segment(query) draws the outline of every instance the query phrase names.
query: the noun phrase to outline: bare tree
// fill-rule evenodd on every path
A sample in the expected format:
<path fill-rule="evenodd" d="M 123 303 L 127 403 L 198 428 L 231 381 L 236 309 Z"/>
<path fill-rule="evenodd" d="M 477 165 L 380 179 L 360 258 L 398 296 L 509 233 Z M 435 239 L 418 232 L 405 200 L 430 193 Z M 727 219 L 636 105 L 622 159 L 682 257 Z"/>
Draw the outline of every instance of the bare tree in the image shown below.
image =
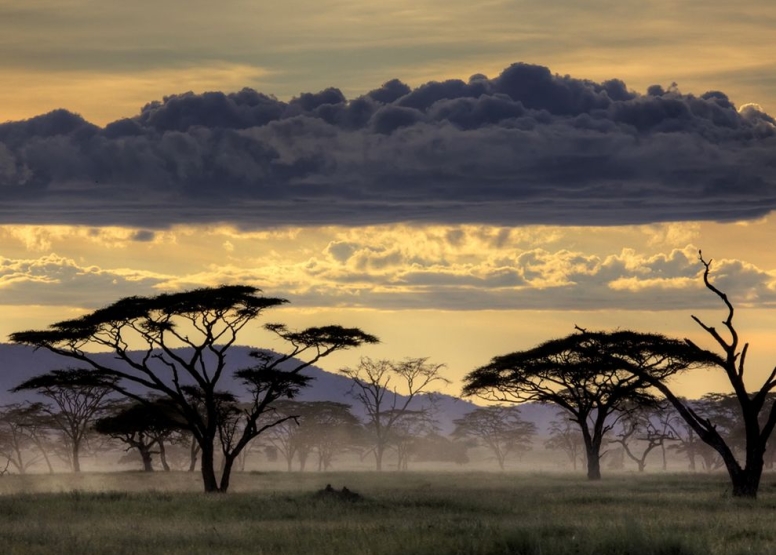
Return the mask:
<path fill-rule="evenodd" d="M 456 427 L 453 433 L 453 438 L 473 438 L 488 448 L 493 454 L 501 470 L 505 470 L 505 463 L 507 456 L 514 452 L 520 454 L 532 449 L 531 440 L 536 432 L 536 426 L 531 422 L 523 420 L 518 407 L 514 406 L 491 406 L 474 409 L 462 418 L 454 421 Z"/>
<path fill-rule="evenodd" d="M 664 445 L 664 442 L 676 439 L 673 433 L 664 429 L 655 422 L 659 415 L 666 407 L 658 405 L 637 405 L 627 406 L 622 409 L 622 417 L 619 421 L 622 427 L 613 439 L 609 440 L 610 443 L 619 444 L 623 450 L 624 455 L 636 463 L 638 472 L 644 472 L 647 458 L 653 450 Z M 641 444 L 641 449 L 637 450 L 636 444 Z"/>
<path fill-rule="evenodd" d="M 737 402 L 735 396 L 715 393 L 709 393 L 697 400 L 681 399 L 698 414 L 714 423 L 718 431 L 726 440 L 737 457 L 744 451 L 745 439 L 743 431 L 743 424 L 736 410 Z M 700 439 L 690 424 L 685 421 L 676 411 L 672 411 L 668 424 L 677 441 L 669 447 L 670 450 L 687 457 L 690 470 L 694 471 L 700 466 L 703 471 L 711 472 L 725 467 L 724 461 L 716 450 Z"/>
<path fill-rule="evenodd" d="M 392 434 L 397 423 L 410 410 L 425 410 L 411 408 L 412 402 L 419 396 L 429 392 L 429 388 L 436 383 L 450 383 L 440 373 L 444 366 L 429 363 L 427 358 L 409 358 L 398 362 L 387 360 L 374 360 L 364 356 L 356 368 L 344 368 L 340 372 L 353 380 L 351 395 L 367 412 L 367 427 L 372 434 L 373 442 L 372 452 L 374 456 L 377 471 L 383 470 L 383 457 L 390 444 Z"/>
<path fill-rule="evenodd" d="M 732 483 L 733 496 L 756 498 L 764 466 L 764 454 L 776 422 L 776 402 L 771 394 L 776 387 L 776 366 L 769 374 L 761 386 L 750 393 L 745 382 L 746 364 L 749 343 L 742 344 L 734 323 L 734 308 L 727 295 L 710 282 L 711 260 L 705 261 L 701 252 L 699 258 L 704 267 L 703 278 L 705 287 L 720 299 L 726 308 L 726 318 L 722 323 L 726 331 L 722 333 L 693 315 L 693 319 L 714 341 L 722 354 L 711 357 L 710 362 L 724 372 L 732 388 L 737 404 L 736 410 L 743 424 L 744 447 L 743 466 L 736 456 L 734 445 L 724 437 L 713 420 L 696 411 L 692 404 L 676 395 L 665 381 L 665 376 L 649 376 L 636 366 L 631 369 L 634 375 L 640 376 L 662 393 L 701 440 L 714 449 L 723 461 Z M 698 352 L 706 352 L 689 340 L 684 340 Z"/>

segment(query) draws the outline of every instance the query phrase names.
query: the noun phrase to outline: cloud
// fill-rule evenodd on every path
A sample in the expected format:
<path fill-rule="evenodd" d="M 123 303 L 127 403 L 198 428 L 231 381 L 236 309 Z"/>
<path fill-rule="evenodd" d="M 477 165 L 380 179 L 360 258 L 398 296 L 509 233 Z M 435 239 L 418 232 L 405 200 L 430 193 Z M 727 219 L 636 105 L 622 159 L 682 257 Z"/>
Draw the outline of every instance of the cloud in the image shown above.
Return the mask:
<path fill-rule="evenodd" d="M 643 245 L 649 229 L 670 237 L 676 225 L 652 225 L 628 230 L 607 228 L 491 228 L 483 226 L 404 226 L 400 225 L 353 228 L 304 228 L 294 231 L 252 233 L 241 236 L 225 226 L 190 235 L 188 228 L 174 228 L 160 245 L 132 241 L 130 234 L 92 238 L 84 228 L 54 229 L 49 237 L 34 233 L 18 235 L 17 255 L 0 258 L 0 304 L 77 306 L 94 309 L 122 297 L 232 283 L 255 285 L 270 295 L 289 298 L 295 307 L 349 307 L 394 310 L 410 308 L 465 310 L 537 309 L 542 310 L 663 310 L 720 308 L 719 299 L 703 288 L 697 247 L 691 244 L 675 249 L 663 241 L 659 247 Z M 712 263 L 712 280 L 730 296 L 736 307 L 776 307 L 776 273 L 738 259 L 720 257 Z M 44 239 L 55 249 L 70 248 L 64 253 L 30 256 L 24 245 L 28 240 L 34 249 Z M 640 244 L 638 248 L 612 249 L 611 244 Z M 121 250 L 104 248 L 114 240 Z M 676 242 L 686 234 L 678 232 Z"/>
<path fill-rule="evenodd" d="M 85 266 L 72 259 L 52 254 L 35 259 L 11 259 L 0 256 L 0 305 L 45 305 L 72 306 L 86 308 L 97 308 L 122 297 L 158 293 L 154 288 L 170 278 L 139 270 L 119 269 L 105 269 L 94 266 Z"/>
<path fill-rule="evenodd" d="M 142 242 L 152 242 L 155 238 L 155 232 L 148 230 L 138 230 L 133 233 L 131 237 L 131 241 Z"/>
<path fill-rule="evenodd" d="M 697 96 L 655 86 L 643 95 L 629 90 L 621 80 L 597 82 L 552 74 L 546 67 L 515 63 L 492 80 L 478 74 L 469 79 L 427 83 L 412 90 L 396 80 L 350 102 L 335 88 L 300 95 L 287 103 L 248 88 L 238 92 L 174 95 L 146 105 L 137 116 L 99 127 L 65 110 L 0 125 L 0 223 L 72 223 L 133 226 L 153 230 L 179 223 L 228 223 L 249 229 L 322 224 L 356 225 L 391 222 L 476 223 L 516 226 L 535 223 L 579 225 L 749 219 L 764 216 L 776 206 L 776 169 L 770 161 L 776 148 L 776 122 L 752 104 L 738 110 L 721 91 Z"/>
<path fill-rule="evenodd" d="M 12 242 L 20 242 L 27 251 L 51 251 L 54 244 L 58 250 L 67 245 L 78 244 L 79 248 L 89 245 L 105 249 L 124 249 L 133 242 L 169 244 L 175 242 L 175 236 L 168 232 L 157 232 L 149 230 L 136 230 L 120 227 L 52 226 L 8 225 L 0 227 L 0 238 L 4 243 L 4 247 L 8 250 Z M 185 233 L 185 230 L 177 230 L 177 233 Z"/>

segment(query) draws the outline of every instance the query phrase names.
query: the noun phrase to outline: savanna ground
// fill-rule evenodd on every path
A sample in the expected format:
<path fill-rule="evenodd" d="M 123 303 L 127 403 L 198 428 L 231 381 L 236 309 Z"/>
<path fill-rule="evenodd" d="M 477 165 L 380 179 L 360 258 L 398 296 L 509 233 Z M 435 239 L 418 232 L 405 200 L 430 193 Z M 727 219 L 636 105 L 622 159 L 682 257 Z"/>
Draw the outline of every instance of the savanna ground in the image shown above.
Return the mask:
<path fill-rule="evenodd" d="M 767 476 L 757 502 L 731 499 L 725 476 L 692 474 L 609 475 L 601 483 L 588 483 L 582 475 L 525 473 L 388 472 L 294 473 L 236 473 L 232 492 L 225 495 L 200 494 L 199 475 L 181 472 L 148 474 L 129 472 L 15 476 L 0 477 L 0 552 L 4 554 L 230 554 L 357 555 L 467 554 L 596 555 L 776 553 L 776 481 Z M 359 501 L 348 501 L 315 494 L 328 483 L 339 490 L 343 485 L 363 496 Z"/>

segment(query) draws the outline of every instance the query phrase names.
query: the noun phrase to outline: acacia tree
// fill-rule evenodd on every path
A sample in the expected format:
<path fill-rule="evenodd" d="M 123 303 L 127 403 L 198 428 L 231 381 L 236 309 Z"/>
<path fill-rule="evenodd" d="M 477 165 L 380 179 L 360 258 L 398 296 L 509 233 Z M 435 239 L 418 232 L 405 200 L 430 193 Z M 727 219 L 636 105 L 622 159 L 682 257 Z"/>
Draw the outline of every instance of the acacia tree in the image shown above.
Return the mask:
<path fill-rule="evenodd" d="M 515 406 L 490 406 L 475 409 L 460 419 L 454 420 L 456 427 L 452 436 L 457 439 L 470 438 L 475 439 L 487 447 L 493 454 L 501 470 L 505 470 L 505 460 L 510 453 L 527 451 L 531 449 L 531 438 L 536 432 L 535 424 L 522 419 L 519 408 Z"/>
<path fill-rule="evenodd" d="M 397 469 L 403 471 L 408 470 L 409 463 L 412 456 L 415 455 L 423 438 L 433 435 L 437 432 L 437 423 L 428 409 L 412 410 L 408 409 L 395 421 L 390 434 L 389 444 L 395 449 L 397 456 Z M 389 419 L 391 415 L 386 415 Z"/>
<path fill-rule="evenodd" d="M 257 420 L 277 398 L 292 396 L 305 384 L 301 371 L 322 358 L 336 351 L 376 342 L 377 338 L 358 329 L 338 326 L 313 327 L 300 331 L 293 331 L 280 324 L 266 324 L 266 329 L 285 342 L 289 352 L 282 354 L 254 350 L 257 365 L 236 372 L 235 376 L 248 390 L 250 401 L 228 417 L 239 419 L 239 424 L 229 438 L 224 437 L 223 406 L 219 399 L 219 385 L 225 373 L 229 348 L 234 345 L 241 330 L 268 310 L 286 304 L 286 299 L 261 296 L 258 288 L 239 285 L 226 285 L 148 297 L 128 297 L 79 318 L 55 323 L 45 330 L 17 332 L 11 335 L 12 341 L 46 349 L 88 364 L 96 375 L 114 380 L 113 388 L 126 397 L 143 403 L 150 392 L 166 399 L 191 432 L 201 451 L 201 471 L 205 492 L 224 492 L 228 490 L 232 466 L 241 451 L 252 439 L 272 425 L 257 426 Z M 219 481 L 214 464 L 217 439 L 224 458 L 224 465 Z M 109 362 L 92 354 L 95 349 L 112 351 L 115 360 Z M 192 387 L 198 389 L 198 397 L 190 395 Z"/>
<path fill-rule="evenodd" d="M 45 463 L 50 474 L 54 472 L 49 454 L 57 449 L 51 436 L 52 428 L 52 418 L 47 412 L 47 406 L 40 402 L 26 402 L 24 403 L 11 405 L 13 408 L 9 415 L 15 421 L 15 425 L 19 426 L 23 435 L 38 452 Z"/>
<path fill-rule="evenodd" d="M 645 380 L 661 392 L 700 439 L 716 451 L 724 463 L 732 484 L 732 495 L 739 497 L 756 498 L 764 466 L 764 456 L 767 444 L 776 425 L 776 402 L 771 393 L 776 387 L 776 366 L 759 388 L 750 393 L 745 382 L 746 362 L 749 343 L 742 343 L 733 321 L 735 310 L 727 295 L 710 282 L 711 259 L 707 263 L 699 251 L 699 260 L 704 265 L 703 278 L 704 286 L 721 300 L 727 311 L 726 318 L 722 323 L 726 331 L 722 333 L 692 314 L 692 319 L 713 339 L 722 354 L 709 356 L 709 363 L 724 372 L 732 388 L 737 404 L 736 410 L 743 425 L 744 451 L 743 466 L 736 456 L 734 444 L 724 437 L 714 420 L 697 411 L 690 403 L 675 394 L 666 382 L 666 376 L 649 375 L 635 364 L 629 368 L 633 375 Z M 685 343 L 699 353 L 713 355 L 686 338 Z M 623 346 L 612 345 L 611 354 L 612 358 L 620 358 Z"/>
<path fill-rule="evenodd" d="M 331 466 L 337 452 L 353 445 L 357 440 L 362 430 L 357 418 L 350 410 L 350 405 L 331 401 L 303 402 L 299 428 L 300 436 L 299 441 L 316 452 L 318 460 L 317 465 L 319 471 L 328 471 Z"/>
<path fill-rule="evenodd" d="M 428 393 L 428 389 L 436 382 L 449 383 L 440 373 L 444 366 L 429 363 L 427 358 L 410 358 L 397 362 L 384 359 L 378 361 L 364 356 L 356 368 L 345 368 L 339 372 L 352 379 L 353 385 L 350 394 L 367 411 L 367 426 L 372 435 L 374 456 L 377 471 L 382 471 L 384 453 L 390 444 L 395 426 L 407 413 L 413 400 L 421 394 Z"/>
<path fill-rule="evenodd" d="M 263 424 L 273 422 L 277 423 L 268 430 L 264 437 L 265 441 L 274 448 L 277 455 L 282 456 L 286 463 L 288 472 L 292 472 L 294 459 L 298 457 L 299 451 L 306 448 L 303 444 L 300 426 L 300 419 L 304 413 L 302 402 L 290 400 L 278 400 L 270 410 L 258 421 Z M 303 462 L 306 458 L 304 454 L 300 460 L 300 471 L 303 471 Z M 282 422 L 276 422 L 282 418 Z"/>
<path fill-rule="evenodd" d="M 737 457 L 745 452 L 745 446 L 744 427 L 737 409 L 738 403 L 734 395 L 714 393 L 707 393 L 697 400 L 688 401 L 683 399 L 697 414 L 714 423 L 717 430 L 726 441 Z M 699 459 L 702 470 L 709 472 L 724 468 L 724 462 L 717 451 L 700 439 L 691 426 L 673 409 L 668 425 L 678 442 L 668 448 L 687 457 L 690 470 L 696 471 Z"/>
<path fill-rule="evenodd" d="M 493 358 L 490 363 L 471 372 L 465 378 L 464 395 L 477 395 L 485 399 L 512 403 L 535 402 L 554 404 L 565 410 L 579 426 L 585 443 L 588 479 L 595 480 L 601 479 L 600 465 L 601 449 L 605 436 L 614 426 L 612 415 L 628 403 L 650 403 L 655 401 L 648 391 L 650 385 L 643 376 L 658 376 L 671 375 L 680 369 L 699 363 L 698 350 L 690 348 L 683 342 L 652 334 L 638 334 L 633 332 L 591 333 L 578 328 L 578 332 L 563 338 L 548 341 L 530 350 L 517 352 Z M 622 360 L 607 354 L 614 343 L 629 340 L 629 349 L 621 349 Z M 654 356 L 655 343 L 662 349 L 660 356 Z M 640 367 L 639 375 L 631 371 L 632 367 Z"/>
<path fill-rule="evenodd" d="M 0 464 L 4 458 L 20 474 L 25 474 L 28 469 L 33 466 L 43 458 L 43 452 L 33 453 L 31 448 L 35 446 L 28 432 L 27 424 L 26 407 L 20 404 L 11 404 L 0 408 Z"/>
<path fill-rule="evenodd" d="M 676 439 L 673 433 L 654 422 L 666 408 L 659 405 L 646 406 L 642 405 L 625 407 L 620 421 L 621 429 L 610 442 L 620 445 L 625 455 L 637 464 L 638 473 L 644 472 L 647 458 L 654 449 L 664 446 L 665 442 Z M 633 441 L 642 443 L 642 449 L 637 451 Z"/>
<path fill-rule="evenodd" d="M 566 454 L 575 472 L 577 470 L 578 460 L 584 462 L 585 453 L 584 455 L 585 448 L 584 441 L 578 425 L 569 419 L 566 412 L 561 410 L 556 414 L 556 418 L 549 423 L 549 437 L 544 444 L 545 448 L 551 450 L 559 450 Z"/>
<path fill-rule="evenodd" d="M 470 439 L 461 441 L 452 439 L 436 433 L 432 433 L 418 439 L 414 447 L 413 460 L 419 462 L 429 462 L 454 463 L 458 465 L 470 463 L 467 450 L 475 446 L 476 442 Z"/>
<path fill-rule="evenodd" d="M 135 449 L 140 454 L 144 471 L 149 472 L 153 471 L 152 454 L 161 454 L 165 441 L 172 433 L 184 424 L 177 422 L 166 403 L 159 401 L 153 401 L 148 403 L 135 403 L 121 407 L 114 414 L 98 419 L 94 425 L 95 431 L 118 440 L 127 445 L 127 450 Z"/>
<path fill-rule="evenodd" d="M 267 431 L 266 440 L 286 462 L 288 472 L 292 471 L 293 460 L 297 459 L 299 463 L 299 470 L 304 472 L 310 453 L 317 454 L 317 467 L 319 471 L 330 469 L 336 452 L 356 443 L 362 431 L 358 418 L 350 412 L 350 405 L 331 401 L 314 401 L 310 402 L 283 400 L 277 402 L 272 409 L 274 413 L 294 417 Z"/>
<path fill-rule="evenodd" d="M 52 401 L 55 408 L 44 405 L 42 410 L 48 414 L 51 427 L 59 432 L 68 446 L 68 456 L 74 472 L 80 472 L 80 455 L 83 444 L 95 421 L 109 406 L 109 398 L 117 381 L 114 376 L 104 376 L 83 368 L 76 369 L 72 368 L 51 371 L 29 379 L 12 389 L 13 392 L 28 390 L 36 391 L 41 395 Z"/>

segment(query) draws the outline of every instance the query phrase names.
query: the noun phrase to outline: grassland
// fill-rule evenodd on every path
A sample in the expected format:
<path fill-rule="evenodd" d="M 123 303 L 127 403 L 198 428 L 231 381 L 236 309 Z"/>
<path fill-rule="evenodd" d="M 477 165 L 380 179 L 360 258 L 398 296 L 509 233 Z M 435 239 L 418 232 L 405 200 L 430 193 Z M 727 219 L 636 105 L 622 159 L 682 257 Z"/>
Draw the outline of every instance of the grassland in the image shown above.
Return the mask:
<path fill-rule="evenodd" d="M 196 473 L 111 473 L 107 474 L 10 476 L 0 477 L 0 554 L 203 554 L 376 555 L 449 554 L 614 555 L 757 554 L 776 553 L 776 486 L 767 479 L 758 502 L 731 499 L 724 476 L 669 474 L 609 476 L 599 483 L 589 483 L 579 476 L 553 474 L 423 473 L 270 473 L 235 474 L 233 491 L 226 495 L 204 495 Z M 359 492 L 364 499 L 352 502 L 315 495 L 327 483 Z"/>

